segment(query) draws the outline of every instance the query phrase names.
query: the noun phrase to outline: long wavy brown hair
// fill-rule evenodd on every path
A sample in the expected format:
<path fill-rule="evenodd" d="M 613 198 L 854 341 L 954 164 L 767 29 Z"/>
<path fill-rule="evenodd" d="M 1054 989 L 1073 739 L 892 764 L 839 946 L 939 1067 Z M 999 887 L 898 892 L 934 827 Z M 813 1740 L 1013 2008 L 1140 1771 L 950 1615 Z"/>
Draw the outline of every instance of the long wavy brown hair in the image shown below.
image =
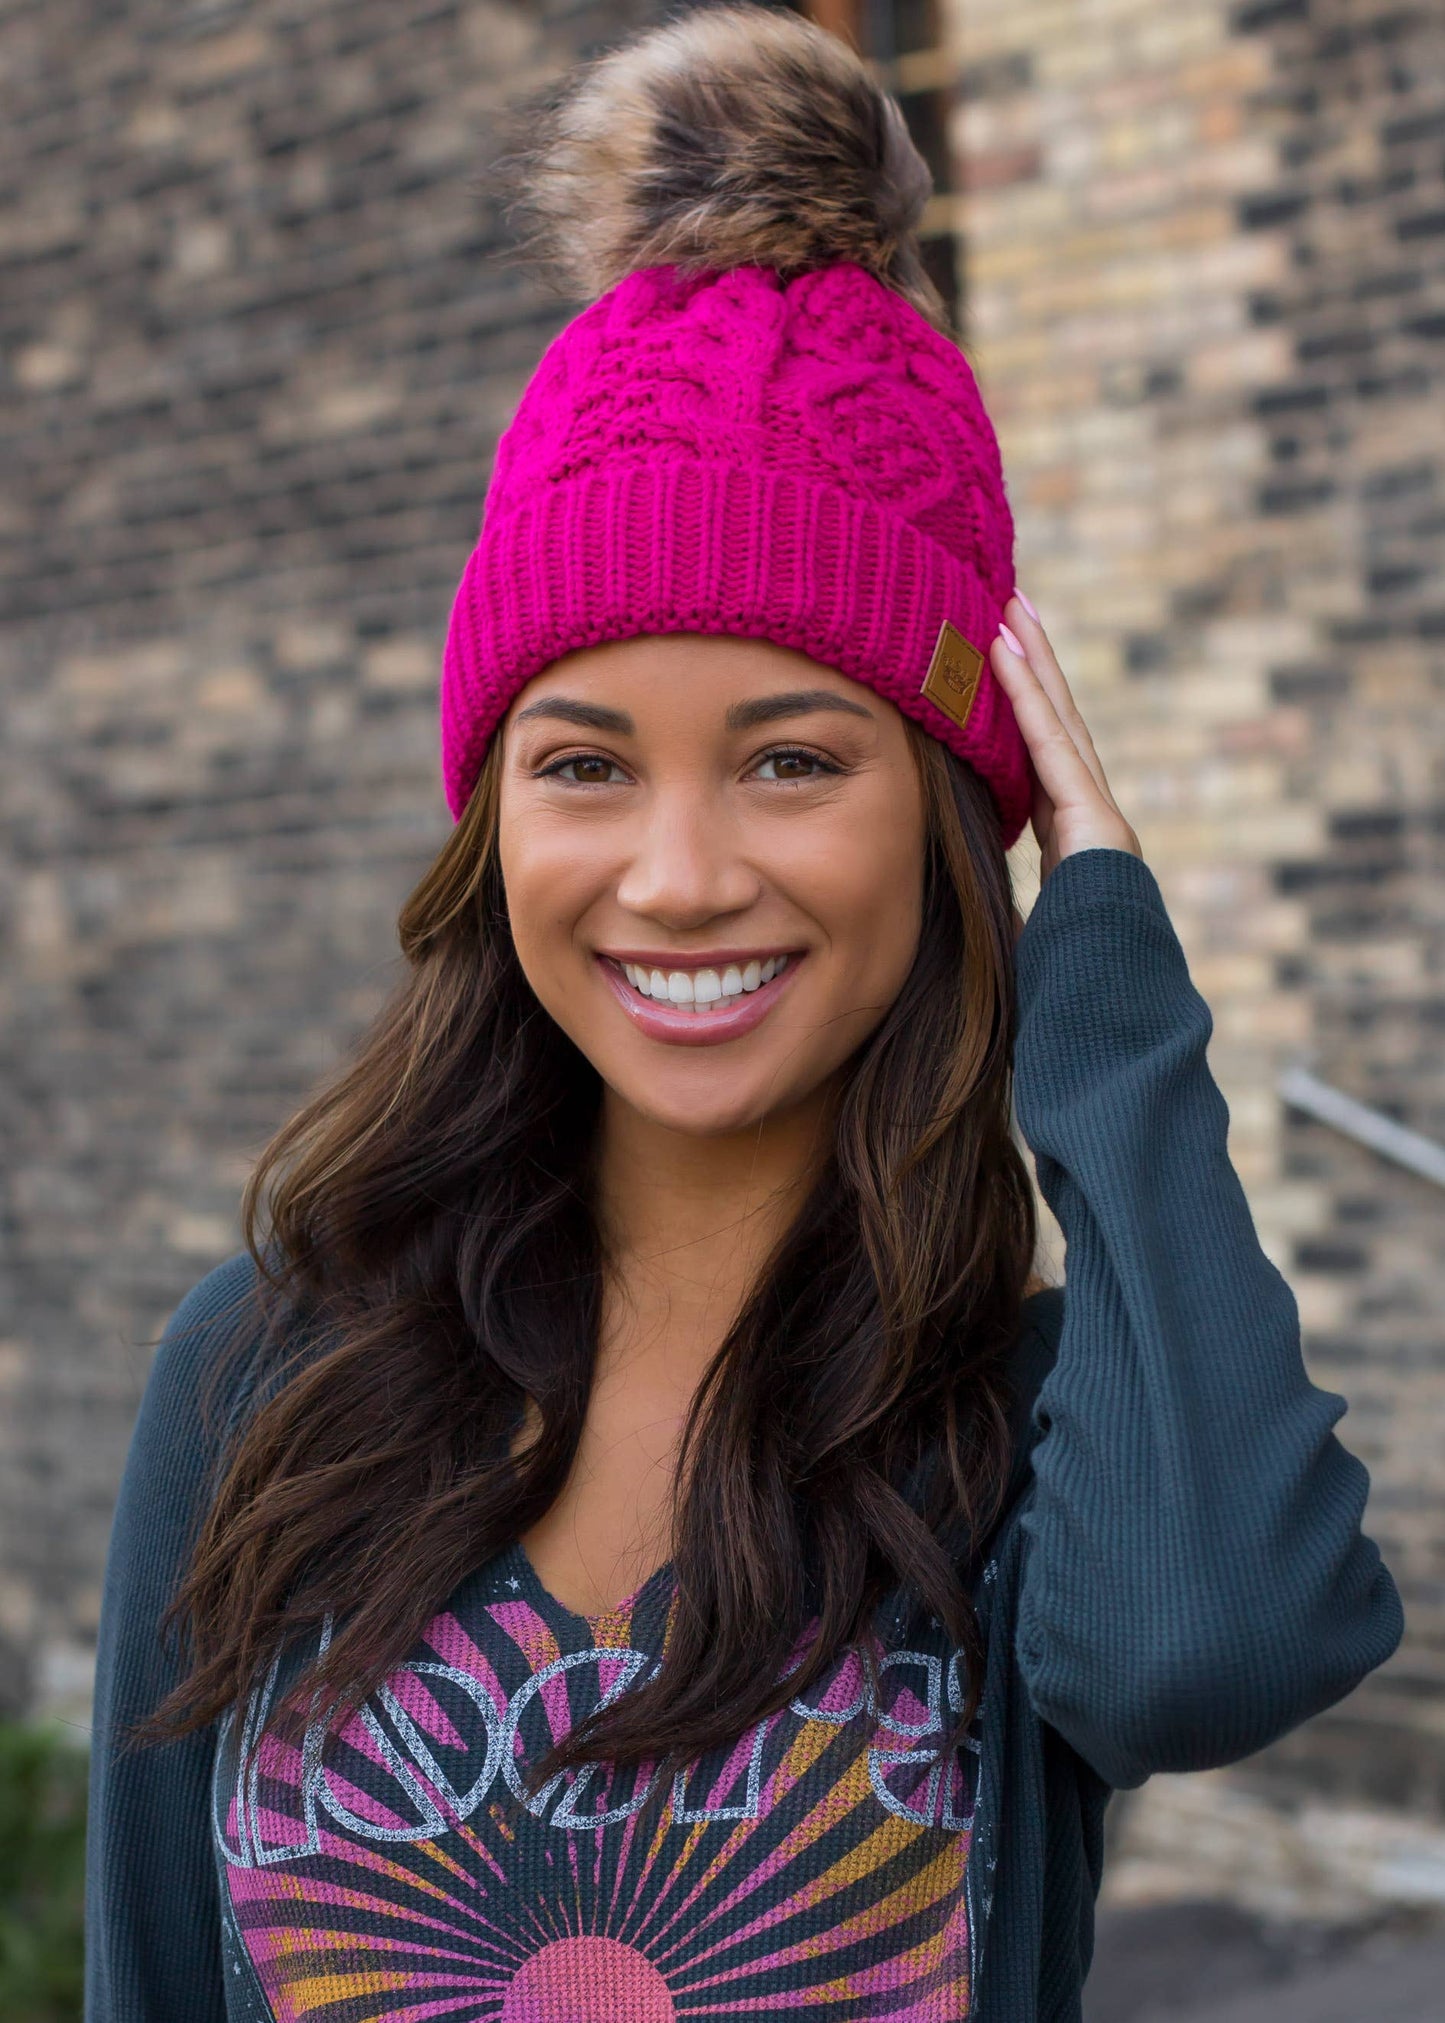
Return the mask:
<path fill-rule="evenodd" d="M 540 1519 L 567 1482 L 587 1412 L 607 1264 L 591 1188 L 600 1078 L 533 996 L 515 953 L 498 861 L 498 739 L 464 815 L 399 917 L 406 977 L 345 1071 L 283 1127 L 258 1162 L 242 1211 L 267 1326 L 244 1341 L 253 1382 L 170 1620 L 182 1635 L 190 1670 L 141 1731 L 153 1737 L 201 1727 L 245 1699 L 284 1648 L 310 1652 L 288 1704 L 342 1719 L 399 1663 L 462 1579 Z M 826 1165 L 711 1361 L 685 1420 L 672 1516 L 672 1606 L 661 1666 L 564 1736 L 529 1773 L 534 1785 L 583 1760 L 661 1764 L 661 1779 L 786 1704 L 852 1644 L 871 1670 L 873 1610 L 904 1592 L 944 1624 L 967 1663 L 968 1697 L 944 1745 L 955 1743 L 979 1705 L 982 1642 L 964 1574 L 998 1512 L 1010 1454 L 1008 1365 L 1035 1248 L 1035 1201 L 1010 1123 L 1014 990 L 1012 897 L 995 811 L 980 777 L 910 724 L 927 810 L 922 931 L 902 992 L 847 1068 Z M 528 1399 L 533 1434 L 517 1439 Z"/>

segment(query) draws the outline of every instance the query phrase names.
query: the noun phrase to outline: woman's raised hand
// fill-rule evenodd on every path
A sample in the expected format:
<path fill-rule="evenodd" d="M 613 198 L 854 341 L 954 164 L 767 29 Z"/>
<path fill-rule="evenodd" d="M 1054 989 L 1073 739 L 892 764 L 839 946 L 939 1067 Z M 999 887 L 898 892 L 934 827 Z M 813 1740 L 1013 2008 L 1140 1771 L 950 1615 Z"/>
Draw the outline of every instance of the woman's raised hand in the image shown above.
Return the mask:
<path fill-rule="evenodd" d="M 1005 620 L 990 649 L 991 668 L 1010 701 L 1030 754 L 1034 777 L 1032 827 L 1040 847 L 1040 877 L 1044 880 L 1063 857 L 1094 846 L 1121 849 L 1143 857 L 1138 837 L 1117 806 L 1090 736 L 1034 608 L 1016 592 L 1005 607 Z"/>

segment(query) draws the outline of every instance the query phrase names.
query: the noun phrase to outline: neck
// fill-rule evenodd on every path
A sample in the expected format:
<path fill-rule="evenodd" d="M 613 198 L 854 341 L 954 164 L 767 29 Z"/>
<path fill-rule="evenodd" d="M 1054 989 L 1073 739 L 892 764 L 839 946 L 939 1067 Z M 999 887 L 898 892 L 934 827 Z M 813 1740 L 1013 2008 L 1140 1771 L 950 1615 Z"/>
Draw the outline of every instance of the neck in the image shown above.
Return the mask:
<path fill-rule="evenodd" d="M 744 1132 L 703 1138 L 660 1127 L 609 1094 L 604 1099 L 597 1170 L 597 1202 L 611 1270 L 601 1349 L 649 1350 L 676 1368 L 677 1375 L 698 1374 L 727 1332 L 775 1244 L 799 1210 L 828 1153 L 829 1107 L 827 1093 Z"/>

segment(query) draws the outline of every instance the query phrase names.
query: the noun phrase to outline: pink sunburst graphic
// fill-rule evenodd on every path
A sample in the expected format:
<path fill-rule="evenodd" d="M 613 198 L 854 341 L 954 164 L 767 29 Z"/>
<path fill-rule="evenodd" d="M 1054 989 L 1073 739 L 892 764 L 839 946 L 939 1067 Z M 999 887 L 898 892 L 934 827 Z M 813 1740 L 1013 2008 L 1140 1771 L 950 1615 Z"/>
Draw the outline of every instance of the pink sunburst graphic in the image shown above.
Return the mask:
<path fill-rule="evenodd" d="M 549 1943 L 525 1961 L 506 1988 L 500 2023 L 674 2023 L 675 2009 L 667 1982 L 654 1966 L 634 1948 L 611 1938 L 583 1934 Z"/>

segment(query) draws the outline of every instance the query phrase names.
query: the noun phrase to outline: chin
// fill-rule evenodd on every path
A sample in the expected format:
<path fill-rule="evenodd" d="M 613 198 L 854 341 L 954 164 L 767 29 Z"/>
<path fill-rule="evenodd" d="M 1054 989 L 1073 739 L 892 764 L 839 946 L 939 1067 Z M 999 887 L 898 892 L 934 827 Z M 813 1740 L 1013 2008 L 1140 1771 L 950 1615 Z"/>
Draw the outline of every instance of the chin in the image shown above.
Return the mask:
<path fill-rule="evenodd" d="M 783 1102 L 770 1100 L 758 1091 L 734 1092 L 716 1089 L 678 1093 L 672 1097 L 658 1089 L 655 1083 L 644 1089 L 609 1083 L 614 1098 L 657 1127 L 681 1135 L 703 1138 L 722 1138 L 758 1128 L 773 1115 L 792 1107 L 801 1097 L 793 1091 Z"/>
<path fill-rule="evenodd" d="M 593 1062 L 614 1101 L 656 1128 L 696 1138 L 718 1138 L 754 1130 L 806 1103 L 819 1081 L 826 1078 L 826 1062 L 816 1078 L 793 1056 L 766 1062 L 725 1061 L 726 1048 L 687 1050 L 657 1047 L 655 1058 L 639 1060 L 631 1047 L 609 1061 L 596 1057 Z"/>

